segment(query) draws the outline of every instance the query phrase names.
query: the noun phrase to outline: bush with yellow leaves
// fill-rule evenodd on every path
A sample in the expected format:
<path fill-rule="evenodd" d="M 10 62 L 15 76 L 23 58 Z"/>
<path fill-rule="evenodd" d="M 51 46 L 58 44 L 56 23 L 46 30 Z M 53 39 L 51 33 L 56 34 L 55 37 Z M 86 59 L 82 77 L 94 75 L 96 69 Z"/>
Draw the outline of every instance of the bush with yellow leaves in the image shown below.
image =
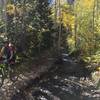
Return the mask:
<path fill-rule="evenodd" d="M 15 10 L 15 8 L 14 4 L 8 4 L 7 7 L 7 13 L 10 15 L 14 14 Z"/>

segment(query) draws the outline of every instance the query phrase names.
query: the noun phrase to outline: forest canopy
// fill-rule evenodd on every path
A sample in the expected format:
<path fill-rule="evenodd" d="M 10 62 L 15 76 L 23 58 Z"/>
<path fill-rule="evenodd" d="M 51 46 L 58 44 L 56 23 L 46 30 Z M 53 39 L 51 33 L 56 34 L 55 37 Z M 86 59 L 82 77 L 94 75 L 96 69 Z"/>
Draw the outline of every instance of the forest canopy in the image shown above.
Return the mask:
<path fill-rule="evenodd" d="M 90 58 L 97 62 L 100 57 L 99 58 L 100 52 L 100 38 L 99 40 L 100 34 L 100 10 L 99 12 L 100 6 L 100 0 L 1 0 L 0 3 L 0 28 L 1 38 L 11 40 L 19 49 L 20 47 L 21 51 L 28 55 L 35 56 L 33 55 L 37 53 L 35 52 L 41 52 L 45 50 L 49 50 L 53 49 L 54 51 L 58 50 L 58 51 L 62 48 L 63 48 L 71 54 L 71 53 L 79 51 L 82 58 L 86 60 L 86 61 L 90 59 Z"/>

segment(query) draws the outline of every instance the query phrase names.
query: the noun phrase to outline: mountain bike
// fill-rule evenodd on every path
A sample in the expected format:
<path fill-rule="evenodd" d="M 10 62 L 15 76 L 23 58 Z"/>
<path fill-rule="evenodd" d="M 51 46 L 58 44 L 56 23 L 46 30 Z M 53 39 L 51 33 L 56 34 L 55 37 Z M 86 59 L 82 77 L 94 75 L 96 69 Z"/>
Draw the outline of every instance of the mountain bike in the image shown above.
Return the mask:
<path fill-rule="evenodd" d="M 0 64 L 0 87 L 2 87 L 4 81 L 5 75 L 6 77 L 5 69 L 5 65 L 4 64 Z"/>
<path fill-rule="evenodd" d="M 5 79 L 8 78 L 12 81 L 14 82 L 17 81 L 18 77 L 16 73 L 16 70 L 10 66 L 15 66 L 10 64 L 5 63 L 7 64 L 3 63 L 0 63 L 0 86 L 1 88 L 3 84 Z"/>

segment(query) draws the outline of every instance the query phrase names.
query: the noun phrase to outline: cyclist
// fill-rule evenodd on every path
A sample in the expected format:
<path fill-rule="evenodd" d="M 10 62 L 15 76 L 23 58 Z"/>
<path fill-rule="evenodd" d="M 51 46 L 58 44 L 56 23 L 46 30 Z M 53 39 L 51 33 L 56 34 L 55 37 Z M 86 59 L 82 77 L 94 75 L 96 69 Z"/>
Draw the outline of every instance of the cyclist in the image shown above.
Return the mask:
<path fill-rule="evenodd" d="M 6 63 L 8 63 L 10 59 L 11 55 L 11 53 L 9 47 L 9 43 L 10 42 L 6 41 L 5 40 L 4 45 L 1 50 L 1 54 L 2 60 Z"/>
<path fill-rule="evenodd" d="M 10 80 L 15 81 L 16 81 L 17 77 L 16 77 L 14 69 L 16 67 L 12 66 L 15 64 L 14 53 L 14 46 L 10 43 L 7 41 L 6 42 L 5 40 L 4 45 L 1 50 L 0 55 L 0 57 L 2 57 L 1 65 L 2 63 L 4 65 L 3 69 L 4 67 L 3 71 L 4 69 L 3 76 L 4 74 L 8 76 L 9 76 Z M 3 82 L 3 81 L 2 80 L 2 82 Z"/>

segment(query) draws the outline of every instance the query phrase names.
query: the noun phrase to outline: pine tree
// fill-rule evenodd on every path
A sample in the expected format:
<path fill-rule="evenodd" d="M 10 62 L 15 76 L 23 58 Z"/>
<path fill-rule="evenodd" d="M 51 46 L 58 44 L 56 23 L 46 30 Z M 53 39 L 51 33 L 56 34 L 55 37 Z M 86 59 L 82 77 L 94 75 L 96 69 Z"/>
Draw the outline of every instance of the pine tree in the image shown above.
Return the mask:
<path fill-rule="evenodd" d="M 51 9 L 50 9 L 48 0 L 37 0 L 37 7 L 36 8 L 38 15 L 40 19 L 40 24 L 43 28 L 47 29 L 45 28 L 51 28 L 52 26 L 52 21 L 50 17 L 51 13 Z"/>

